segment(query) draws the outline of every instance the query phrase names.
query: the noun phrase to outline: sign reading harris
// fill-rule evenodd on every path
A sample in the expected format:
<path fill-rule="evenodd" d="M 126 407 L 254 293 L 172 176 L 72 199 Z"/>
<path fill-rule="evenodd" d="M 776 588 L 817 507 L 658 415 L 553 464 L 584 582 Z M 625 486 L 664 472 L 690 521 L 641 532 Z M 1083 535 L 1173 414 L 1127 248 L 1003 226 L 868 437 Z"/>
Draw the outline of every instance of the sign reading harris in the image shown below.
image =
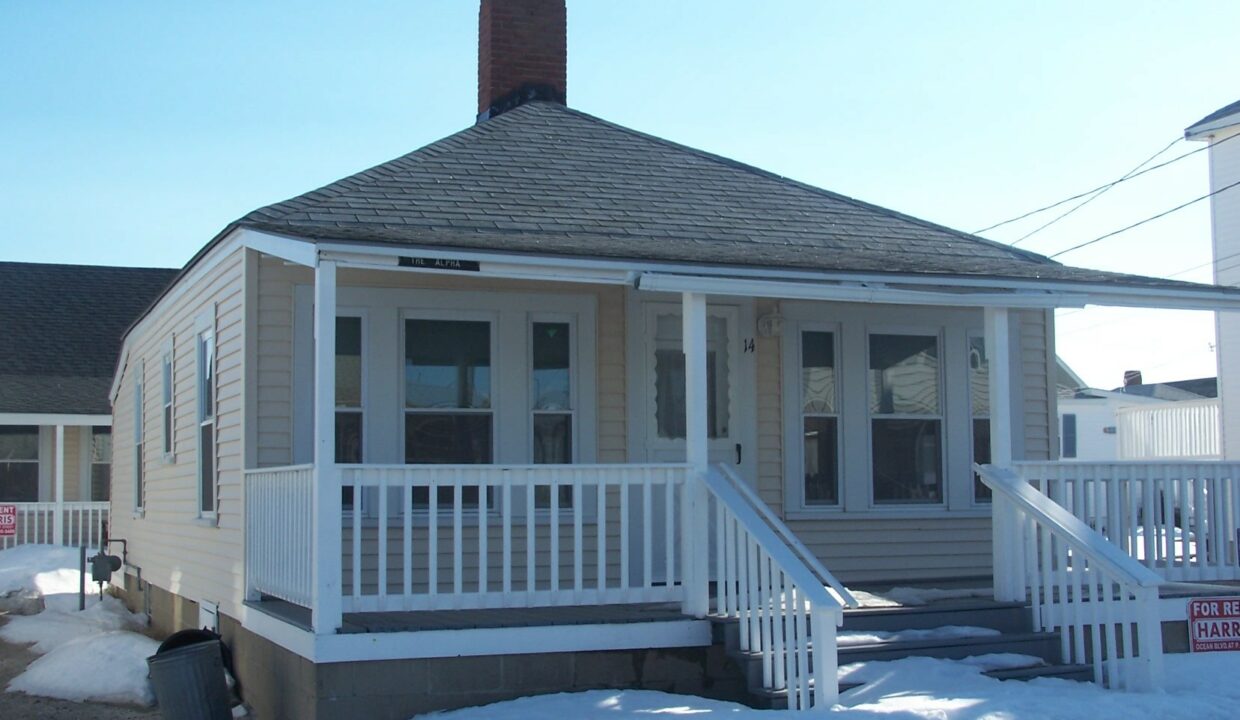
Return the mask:
<path fill-rule="evenodd" d="M 1188 614 L 1190 648 L 1191 652 L 1228 651 L 1240 650 L 1240 596 L 1228 596 L 1224 597 L 1200 598 L 1190 599 L 1188 603 Z"/>
<path fill-rule="evenodd" d="M 453 259 L 400 256 L 397 263 L 401 267 L 409 267 L 436 270 L 474 272 L 480 272 L 480 263 L 476 261 Z"/>
<path fill-rule="evenodd" d="M 0 537 L 11 537 L 16 535 L 17 519 L 17 509 L 16 505 L 10 504 L 0 505 Z"/>

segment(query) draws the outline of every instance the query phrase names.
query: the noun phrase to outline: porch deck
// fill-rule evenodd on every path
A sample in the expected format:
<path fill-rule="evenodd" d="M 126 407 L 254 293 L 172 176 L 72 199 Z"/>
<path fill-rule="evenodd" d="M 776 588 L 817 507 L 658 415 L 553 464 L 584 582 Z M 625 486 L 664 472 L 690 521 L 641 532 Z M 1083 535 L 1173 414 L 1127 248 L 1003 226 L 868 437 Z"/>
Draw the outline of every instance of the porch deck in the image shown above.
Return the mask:
<path fill-rule="evenodd" d="M 680 603 L 641 603 L 633 604 L 453 610 L 362 612 L 344 614 L 340 634 L 410 632 L 527 627 L 554 627 L 584 625 L 607 625 L 694 620 L 681 612 Z M 276 599 L 266 599 L 258 602 L 248 602 L 247 606 L 305 630 L 311 631 L 311 609 Z"/>

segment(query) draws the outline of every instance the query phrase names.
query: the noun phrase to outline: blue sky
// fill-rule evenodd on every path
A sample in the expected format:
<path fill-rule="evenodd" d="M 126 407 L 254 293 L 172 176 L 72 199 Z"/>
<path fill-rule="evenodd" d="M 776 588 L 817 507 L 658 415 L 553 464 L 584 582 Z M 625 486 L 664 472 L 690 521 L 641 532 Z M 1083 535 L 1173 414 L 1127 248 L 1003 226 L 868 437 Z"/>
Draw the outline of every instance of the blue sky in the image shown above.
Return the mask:
<path fill-rule="evenodd" d="M 970 231 L 1116 178 L 1177 137 L 1188 123 L 1240 97 L 1234 72 L 1239 3 L 1071 2 L 921 2 L 569 0 L 569 104 L 604 118 L 950 226 Z M 0 260 L 179 266 L 228 222 L 255 207 L 294 195 L 413 149 L 472 124 L 476 97 L 476 1 L 286 3 L 0 2 Z M 1091 384 L 1111 387 L 1130 366 L 1157 380 L 1213 374 L 1212 319 L 1205 313 L 1091 310 L 1061 316 L 1058 349 Z M 1050 254 L 1207 192 L 1205 152 L 1112 191 L 1021 247 Z M 1207 203 L 1060 259 L 1072 264 L 1147 274 L 1170 274 L 1210 260 Z M 987 235 L 1011 241 L 1036 225 L 1023 223 Z M 1208 282 L 1208 267 L 1177 277 Z M 1182 142 L 1164 157 L 1195 148 Z"/>

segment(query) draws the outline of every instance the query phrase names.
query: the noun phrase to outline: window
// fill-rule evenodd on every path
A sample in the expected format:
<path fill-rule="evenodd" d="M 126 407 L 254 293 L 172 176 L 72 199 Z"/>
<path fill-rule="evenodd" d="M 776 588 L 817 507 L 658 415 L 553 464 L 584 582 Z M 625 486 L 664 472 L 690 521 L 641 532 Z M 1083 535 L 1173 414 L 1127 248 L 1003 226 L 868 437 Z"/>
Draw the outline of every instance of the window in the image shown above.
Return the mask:
<path fill-rule="evenodd" d="M 838 390 L 835 357 L 835 333 L 819 331 L 805 331 L 801 333 L 800 391 L 803 443 L 803 503 L 807 505 L 839 505 L 839 454 Z"/>
<path fill-rule="evenodd" d="M 363 462 L 363 334 L 361 317 L 338 316 L 336 320 L 335 380 L 335 463 L 356 464 Z M 342 507 L 347 510 L 353 508 L 353 487 L 343 487 L 342 492 Z"/>
<path fill-rule="evenodd" d="M 95 501 L 105 501 L 110 499 L 111 470 L 112 456 L 112 436 L 110 427 L 102 426 L 96 426 L 91 429 L 90 458 L 90 500 Z"/>
<path fill-rule="evenodd" d="M 490 321 L 407 319 L 405 323 L 405 446 L 405 463 L 456 464 L 490 464 L 494 457 L 492 391 L 492 326 Z M 477 507 L 477 488 L 465 488 L 463 503 Z M 443 504 L 452 503 L 452 488 L 440 488 L 438 501 Z M 414 504 L 427 505 L 427 492 L 414 493 Z"/>
<path fill-rule="evenodd" d="M 571 464 L 574 459 L 573 435 L 574 417 L 571 325 L 567 322 L 536 322 L 531 322 L 531 385 L 532 461 L 536 464 Z M 541 508 L 551 507 L 549 487 L 537 486 L 536 491 L 536 505 Z M 564 486 L 559 489 L 559 507 L 570 507 L 572 502 L 572 487 Z"/>
<path fill-rule="evenodd" d="M 134 503 L 135 510 L 140 511 L 144 509 L 145 496 L 144 449 L 144 361 L 139 361 L 135 367 L 134 420 L 134 486 L 135 490 Z"/>
<path fill-rule="evenodd" d="M 1077 418 L 1075 413 L 1064 413 L 1061 419 L 1061 432 L 1062 436 L 1061 449 L 1061 456 L 1064 458 L 1077 458 Z"/>
<path fill-rule="evenodd" d="M 198 332 L 196 343 L 197 375 L 197 393 L 198 403 L 197 412 L 199 445 L 198 451 L 199 513 L 205 517 L 214 516 L 216 510 L 215 395 L 215 340 L 213 327 Z"/>
<path fill-rule="evenodd" d="M 972 423 L 972 463 L 984 465 L 991 461 L 990 425 L 989 372 L 989 362 L 983 337 L 973 336 L 968 338 L 969 348 L 968 356 L 969 368 L 968 373 Z M 990 502 L 992 494 L 989 489 L 974 472 L 974 500 L 980 502 Z"/>
<path fill-rule="evenodd" d="M 172 462 L 174 450 L 174 397 L 173 356 L 172 341 L 170 340 L 164 347 L 161 364 L 162 392 L 161 402 L 162 408 L 162 423 L 163 445 L 162 450 L 165 461 Z"/>
<path fill-rule="evenodd" d="M 941 503 L 943 499 L 939 344 L 937 335 L 871 334 L 869 338 L 868 382 L 871 436 L 873 499 L 876 504 L 909 503 Z"/>
<path fill-rule="evenodd" d="M 686 432 L 685 361 L 682 342 L 683 324 L 681 315 L 677 313 L 661 313 L 656 316 L 655 339 L 655 415 L 658 437 L 668 439 L 684 439 Z M 729 436 L 729 352 L 728 322 L 725 317 L 707 316 L 707 427 L 710 439 Z"/>
<path fill-rule="evenodd" d="M 39 480 L 39 428 L 35 426 L 0 426 L 0 501 L 9 502 L 38 502 Z"/>

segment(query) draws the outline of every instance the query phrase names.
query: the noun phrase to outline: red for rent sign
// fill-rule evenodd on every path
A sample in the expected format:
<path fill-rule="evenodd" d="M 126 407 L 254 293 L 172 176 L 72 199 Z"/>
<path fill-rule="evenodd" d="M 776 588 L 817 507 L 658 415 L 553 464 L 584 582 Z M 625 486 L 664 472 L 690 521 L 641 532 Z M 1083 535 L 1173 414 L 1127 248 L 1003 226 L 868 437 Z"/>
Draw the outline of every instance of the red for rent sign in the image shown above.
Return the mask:
<path fill-rule="evenodd" d="M 16 505 L 10 504 L 4 504 L 0 506 L 0 537 L 15 536 L 17 524 L 17 509 Z"/>
<path fill-rule="evenodd" d="M 1197 598 L 1188 601 L 1188 613 L 1190 648 L 1191 652 L 1228 651 L 1240 650 L 1240 596 Z"/>

